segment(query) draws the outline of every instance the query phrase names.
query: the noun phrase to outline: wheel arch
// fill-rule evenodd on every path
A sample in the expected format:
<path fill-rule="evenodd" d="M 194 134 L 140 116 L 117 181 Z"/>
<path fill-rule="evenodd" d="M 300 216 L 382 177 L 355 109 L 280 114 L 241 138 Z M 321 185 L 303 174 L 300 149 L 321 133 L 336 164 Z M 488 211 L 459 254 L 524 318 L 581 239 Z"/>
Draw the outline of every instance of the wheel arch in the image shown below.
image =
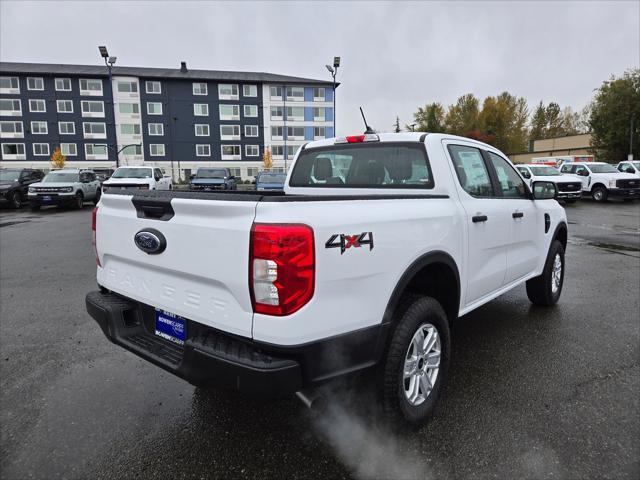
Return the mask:
<path fill-rule="evenodd" d="M 608 191 L 608 189 L 601 181 L 597 181 L 597 182 L 592 184 L 591 187 L 590 191 L 593 192 L 594 189 L 598 187 L 601 187 Z"/>
<path fill-rule="evenodd" d="M 562 221 L 556 226 L 552 239 L 552 243 L 555 240 L 559 240 L 562 245 L 564 250 L 566 251 L 568 236 L 568 228 L 566 222 Z"/>
<path fill-rule="evenodd" d="M 457 319 L 460 305 L 460 277 L 459 270 L 455 261 L 451 255 L 443 251 L 434 251 L 423 255 L 414 261 L 405 271 L 396 285 L 389 300 L 383 316 L 383 323 L 390 324 L 403 296 L 407 293 L 425 294 L 437 300 L 442 306 L 450 323 Z"/>

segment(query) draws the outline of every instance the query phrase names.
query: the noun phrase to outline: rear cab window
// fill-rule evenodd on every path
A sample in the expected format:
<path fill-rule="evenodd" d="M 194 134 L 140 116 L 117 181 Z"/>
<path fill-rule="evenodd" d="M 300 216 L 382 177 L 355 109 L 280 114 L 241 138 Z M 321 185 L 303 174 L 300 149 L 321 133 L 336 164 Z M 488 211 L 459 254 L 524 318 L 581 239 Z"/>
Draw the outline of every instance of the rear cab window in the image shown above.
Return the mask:
<path fill-rule="evenodd" d="M 346 144 L 306 149 L 300 153 L 290 177 L 289 187 L 334 188 L 410 189 L 433 189 L 434 181 L 423 143 L 395 142 L 372 143 Z"/>

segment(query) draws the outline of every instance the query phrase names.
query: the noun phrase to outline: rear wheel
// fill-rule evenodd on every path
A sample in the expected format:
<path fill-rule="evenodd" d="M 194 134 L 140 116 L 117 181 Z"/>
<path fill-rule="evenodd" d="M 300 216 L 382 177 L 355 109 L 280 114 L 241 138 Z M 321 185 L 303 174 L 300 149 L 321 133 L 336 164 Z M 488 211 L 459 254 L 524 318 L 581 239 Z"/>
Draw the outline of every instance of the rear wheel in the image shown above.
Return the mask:
<path fill-rule="evenodd" d="M 450 348 L 450 333 L 446 315 L 440 304 L 435 299 L 428 297 L 412 297 L 406 299 L 396 313 L 398 317 L 394 319 L 397 325 L 392 337 L 383 366 L 380 386 L 384 413 L 392 419 L 399 419 L 417 426 L 423 423 L 433 415 L 440 392 L 446 379 L 449 364 Z"/>
<path fill-rule="evenodd" d="M 592 191 L 592 196 L 595 201 L 600 202 L 606 202 L 608 195 L 606 188 L 600 186 L 596 186 Z"/>
<path fill-rule="evenodd" d="M 22 207 L 22 197 L 19 191 L 15 191 L 13 192 L 12 192 L 9 198 L 9 202 L 12 207 L 17 209 Z"/>
<path fill-rule="evenodd" d="M 541 275 L 527 281 L 526 286 L 527 295 L 530 301 L 536 305 L 549 306 L 554 305 L 559 300 L 563 286 L 565 261 L 564 256 L 564 249 L 560 241 L 554 240 L 551 246 L 546 260 L 544 269 Z"/>

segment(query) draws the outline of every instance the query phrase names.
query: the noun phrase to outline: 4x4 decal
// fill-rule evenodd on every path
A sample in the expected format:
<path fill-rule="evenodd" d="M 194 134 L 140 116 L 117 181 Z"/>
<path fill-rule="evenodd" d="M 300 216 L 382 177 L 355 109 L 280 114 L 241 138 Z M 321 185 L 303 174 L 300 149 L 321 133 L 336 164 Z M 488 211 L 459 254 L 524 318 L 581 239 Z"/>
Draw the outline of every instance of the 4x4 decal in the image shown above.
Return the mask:
<path fill-rule="evenodd" d="M 359 248 L 363 245 L 368 245 L 370 250 L 374 248 L 373 236 L 372 232 L 362 232 L 364 233 L 351 235 L 343 234 L 335 234 L 330 237 L 325 244 L 325 248 L 340 248 L 341 256 L 345 251 L 345 250 L 352 247 Z"/>

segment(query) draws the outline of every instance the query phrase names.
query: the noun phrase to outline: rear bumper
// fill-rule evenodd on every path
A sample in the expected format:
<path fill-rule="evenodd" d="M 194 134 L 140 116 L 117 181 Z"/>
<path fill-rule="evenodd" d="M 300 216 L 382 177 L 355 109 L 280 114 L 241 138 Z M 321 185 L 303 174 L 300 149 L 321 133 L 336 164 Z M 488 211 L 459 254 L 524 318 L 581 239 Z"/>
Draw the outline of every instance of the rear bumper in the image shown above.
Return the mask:
<path fill-rule="evenodd" d="M 636 188 L 613 188 L 608 190 L 608 196 L 616 198 L 640 198 L 640 189 Z"/>
<path fill-rule="evenodd" d="M 86 307 L 88 312 L 96 321 L 109 340 L 160 367 L 197 386 L 213 386 L 267 396 L 277 396 L 292 393 L 307 387 L 315 386 L 331 378 L 366 369 L 376 364 L 384 347 L 388 329 L 381 325 L 317 342 L 296 346 L 280 346 L 261 343 L 216 330 L 190 320 L 186 321 L 186 341 L 182 347 L 155 335 L 155 308 L 111 293 L 95 291 L 86 295 Z"/>

